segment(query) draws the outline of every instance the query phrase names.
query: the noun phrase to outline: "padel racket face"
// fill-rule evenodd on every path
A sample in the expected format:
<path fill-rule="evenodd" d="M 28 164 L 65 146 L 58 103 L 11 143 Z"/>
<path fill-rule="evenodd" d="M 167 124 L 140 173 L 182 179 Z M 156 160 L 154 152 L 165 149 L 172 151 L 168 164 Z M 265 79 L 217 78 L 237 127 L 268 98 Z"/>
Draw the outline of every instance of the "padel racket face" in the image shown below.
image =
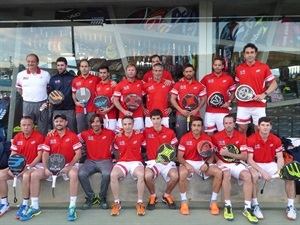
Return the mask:
<path fill-rule="evenodd" d="M 190 111 L 194 109 L 199 105 L 199 101 L 197 96 L 193 94 L 186 94 L 182 99 L 182 104 L 184 108 Z"/>
<path fill-rule="evenodd" d="M 107 96 L 103 95 L 98 95 L 100 96 L 95 97 L 94 102 L 95 107 L 99 109 L 101 111 L 105 108 L 109 107 L 111 105 L 110 102 L 109 98 Z"/>
<path fill-rule="evenodd" d="M 65 97 L 63 93 L 62 92 L 58 90 L 55 90 L 51 92 L 48 97 L 49 102 L 53 105 L 56 105 L 61 104 Z"/>
<path fill-rule="evenodd" d="M 170 145 L 172 144 L 165 143 L 163 144 L 161 144 L 159 148 L 158 147 L 156 162 L 169 162 L 174 160 L 176 156 L 176 152 L 174 146 Z"/>
<path fill-rule="evenodd" d="M 133 112 L 141 105 L 142 101 L 142 100 L 141 96 L 137 95 L 138 94 L 130 93 L 132 94 L 128 94 L 125 98 L 125 103 L 128 109 L 128 110 Z"/>
<path fill-rule="evenodd" d="M 246 85 L 239 85 L 236 90 L 235 93 L 236 98 L 241 101 L 245 102 L 252 101 L 254 96 L 255 96 L 255 92 L 254 91 L 250 86 Z"/>
<path fill-rule="evenodd" d="M 18 176 L 23 170 L 26 164 L 26 160 L 24 156 L 21 154 L 13 154 L 15 155 L 11 155 L 8 160 L 8 166 L 11 172 L 14 176 Z"/>
<path fill-rule="evenodd" d="M 240 154 L 240 151 L 235 145 L 229 144 L 227 145 L 226 146 L 226 147 L 230 153 L 236 154 Z M 223 159 L 228 162 L 234 162 L 235 160 L 236 159 L 226 156 L 222 156 Z"/>
<path fill-rule="evenodd" d="M 76 98 L 79 102 L 83 103 L 88 102 L 91 96 L 90 90 L 87 88 L 84 87 L 80 88 L 77 90 L 75 96 L 76 94 Z"/>
<path fill-rule="evenodd" d="M 51 154 L 48 159 L 48 168 L 51 173 L 55 175 L 59 173 L 65 166 L 66 163 L 65 158 L 62 154 Z"/>
<path fill-rule="evenodd" d="M 166 13 L 166 9 L 162 8 L 152 12 L 144 22 L 144 29 L 147 30 L 158 30 L 158 28 L 162 20 Z"/>
<path fill-rule="evenodd" d="M 219 92 L 213 92 L 209 97 L 207 101 L 207 104 L 211 106 L 212 107 L 216 108 L 220 108 L 224 103 L 225 105 L 225 100 L 223 95 Z"/>
<path fill-rule="evenodd" d="M 133 12 L 129 15 L 128 15 L 126 20 L 125 21 L 126 24 L 140 24 L 144 22 L 144 21 L 148 16 L 151 12 L 152 11 L 151 8 L 145 7 L 147 8 L 144 8 L 137 10 Z"/>
<path fill-rule="evenodd" d="M 213 144 L 209 141 L 205 140 L 203 140 L 199 142 L 198 141 L 197 148 L 198 153 L 202 158 L 207 159 L 212 156 L 212 155 L 214 152 L 214 148 Z"/>
<path fill-rule="evenodd" d="M 295 161 L 285 164 L 281 169 L 280 168 L 279 175 L 281 179 L 290 180 L 299 180 L 300 178 L 300 163 L 296 161 Z"/>

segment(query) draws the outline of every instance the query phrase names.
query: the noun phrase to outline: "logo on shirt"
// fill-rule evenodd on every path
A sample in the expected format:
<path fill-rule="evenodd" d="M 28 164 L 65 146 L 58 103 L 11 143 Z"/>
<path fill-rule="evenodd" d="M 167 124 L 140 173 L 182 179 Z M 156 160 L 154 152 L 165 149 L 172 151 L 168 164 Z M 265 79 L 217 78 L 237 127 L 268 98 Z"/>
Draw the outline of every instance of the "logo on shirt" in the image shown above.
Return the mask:
<path fill-rule="evenodd" d="M 270 144 L 270 147 L 273 147 L 273 144 Z"/>
<path fill-rule="evenodd" d="M 124 141 L 120 141 L 119 144 L 120 145 L 125 145 L 125 142 Z"/>
<path fill-rule="evenodd" d="M 195 87 L 193 89 L 195 90 L 199 88 Z"/>
<path fill-rule="evenodd" d="M 226 144 L 224 140 L 219 140 L 218 143 L 220 145 L 225 145 Z"/>
<path fill-rule="evenodd" d="M 23 141 L 19 141 L 18 140 L 17 145 L 23 145 Z"/>
<path fill-rule="evenodd" d="M 70 140 L 70 138 L 68 138 L 64 141 L 67 142 L 71 141 Z"/>
<path fill-rule="evenodd" d="M 148 134 L 148 138 L 154 138 L 154 135 L 152 134 Z"/>
<path fill-rule="evenodd" d="M 164 85 L 162 85 L 162 88 L 166 88 L 166 86 Z"/>
<path fill-rule="evenodd" d="M 214 83 L 214 79 L 208 79 L 208 83 Z"/>
<path fill-rule="evenodd" d="M 87 139 L 90 140 L 94 140 L 94 137 L 92 136 L 88 136 Z"/>
<path fill-rule="evenodd" d="M 240 73 L 240 75 L 242 75 L 246 74 L 245 70 L 241 70 Z"/>
<path fill-rule="evenodd" d="M 225 83 L 228 81 L 226 80 L 221 81 L 224 83 Z"/>
<path fill-rule="evenodd" d="M 152 86 L 150 86 L 149 85 L 148 90 L 153 90 L 154 88 L 153 84 Z"/>
<path fill-rule="evenodd" d="M 108 86 L 106 89 L 107 91 L 111 89 L 109 88 Z"/>
<path fill-rule="evenodd" d="M 103 140 L 107 138 L 107 136 L 103 136 L 102 139 Z"/>
<path fill-rule="evenodd" d="M 37 142 L 35 140 L 30 143 L 33 145 Z"/>
<path fill-rule="evenodd" d="M 58 84 L 62 81 L 59 80 L 55 80 L 55 83 Z"/>
<path fill-rule="evenodd" d="M 124 86 L 123 89 L 125 90 L 129 90 L 129 86 Z"/>
<path fill-rule="evenodd" d="M 192 141 L 186 141 L 186 145 L 192 146 L 190 145 L 192 145 Z"/>
<path fill-rule="evenodd" d="M 79 82 L 76 82 L 76 86 L 81 86 L 81 84 L 82 86 L 81 81 L 77 81 Z"/>
<path fill-rule="evenodd" d="M 90 79 L 89 84 L 93 83 L 93 80 L 91 80 Z"/>
<path fill-rule="evenodd" d="M 133 144 L 137 144 L 137 143 L 136 139 L 133 143 Z"/>
<path fill-rule="evenodd" d="M 186 89 L 186 85 L 180 85 L 180 89 Z"/>
<path fill-rule="evenodd" d="M 259 144 L 255 144 L 254 147 L 254 149 L 259 149 L 260 147 L 260 145 Z"/>
<path fill-rule="evenodd" d="M 256 71 L 257 73 L 261 71 L 262 70 L 258 69 Z"/>
<path fill-rule="evenodd" d="M 29 80 L 29 77 L 23 77 L 23 80 Z"/>
<path fill-rule="evenodd" d="M 140 87 L 140 84 L 137 84 L 137 87 Z"/>
<path fill-rule="evenodd" d="M 164 139 L 168 136 L 165 135 L 163 135 L 162 138 Z"/>
<path fill-rule="evenodd" d="M 56 139 L 51 139 L 50 142 L 50 144 L 56 144 L 57 143 Z"/>

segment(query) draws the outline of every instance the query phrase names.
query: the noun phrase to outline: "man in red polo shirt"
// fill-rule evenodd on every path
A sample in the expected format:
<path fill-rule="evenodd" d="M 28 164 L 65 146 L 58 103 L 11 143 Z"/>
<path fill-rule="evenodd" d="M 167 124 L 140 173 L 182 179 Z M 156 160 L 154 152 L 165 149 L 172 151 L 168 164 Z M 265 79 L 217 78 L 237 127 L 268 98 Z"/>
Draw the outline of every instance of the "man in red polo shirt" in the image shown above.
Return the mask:
<path fill-rule="evenodd" d="M 165 85 L 168 86 L 169 86 L 174 83 L 171 73 L 168 71 L 163 69 L 162 72 L 162 80 L 163 80 Z M 144 74 L 143 81 L 147 83 L 149 81 L 153 80 L 154 78 L 154 73 L 153 69 Z M 159 55 L 155 54 L 150 57 L 152 67 L 156 64 L 162 64 L 162 62 Z"/>
<path fill-rule="evenodd" d="M 222 171 L 223 175 L 222 187 L 224 198 L 225 203 L 224 212 L 224 218 L 227 220 L 232 221 L 234 218 L 231 201 L 230 199 L 231 195 L 231 176 L 237 179 L 239 186 L 243 184 L 244 200 L 244 208 L 243 215 L 248 219 L 250 223 L 257 223 L 258 221 L 251 208 L 252 186 L 251 175 L 246 166 L 235 162 L 230 162 L 226 161 L 223 157 L 229 157 L 234 160 L 241 160 L 246 161 L 247 157 L 247 153 L 246 136 L 242 133 L 235 130 L 235 121 L 233 115 L 227 114 L 223 119 L 224 126 L 224 130 L 215 133 L 212 137 L 213 144 L 217 147 L 216 156 L 217 160 L 217 164 Z M 240 150 L 240 154 L 236 154 L 229 152 L 226 146 L 229 144 L 234 145 Z"/>
<path fill-rule="evenodd" d="M 22 154 L 26 159 L 27 165 L 20 175 L 22 178 L 22 186 L 23 202 L 15 216 L 18 219 L 24 215 L 28 208 L 29 203 L 30 191 L 30 176 L 33 171 L 38 168 L 42 166 L 40 162 L 41 162 L 42 156 L 41 146 L 44 141 L 44 136 L 40 133 L 34 130 L 34 123 L 32 117 L 26 116 L 21 119 L 20 124 L 22 131 L 15 136 L 12 142 L 11 149 L 12 152 L 11 155 L 16 154 Z M 13 179 L 12 175 L 8 168 L 0 170 L 0 195 L 1 199 L 0 210 L 0 217 L 2 216 L 11 209 L 10 205 L 8 201 L 8 188 L 7 181 Z"/>
<path fill-rule="evenodd" d="M 237 122 L 239 125 L 239 131 L 246 134 L 248 127 L 248 125 L 251 121 L 251 117 L 256 130 L 257 132 L 258 119 L 266 114 L 265 110 L 266 104 L 261 101 L 274 91 L 277 87 L 277 83 L 275 77 L 270 70 L 269 66 L 256 60 L 257 53 L 258 49 L 253 43 L 249 43 L 243 47 L 243 55 L 246 61 L 240 65 L 236 69 L 236 74 L 235 81 L 240 85 L 249 85 L 257 95 L 253 97 L 253 101 L 245 102 L 237 100 Z"/>
<path fill-rule="evenodd" d="M 112 102 L 113 95 L 115 88 L 115 81 L 111 81 L 110 79 L 110 75 L 108 66 L 101 66 L 99 69 L 99 76 L 101 80 L 97 85 L 96 88 L 96 96 L 103 95 L 108 97 L 110 101 L 110 106 L 105 108 L 102 110 L 97 109 L 97 113 L 101 113 L 103 120 L 104 118 L 104 126 L 108 129 L 115 131 L 116 127 L 117 110 Z M 104 116 L 107 115 L 108 121 Z"/>
<path fill-rule="evenodd" d="M 214 154 L 208 159 L 204 159 L 198 154 L 197 149 L 197 145 L 200 141 L 204 140 L 211 141 L 211 137 L 206 134 L 202 132 L 203 126 L 203 119 L 200 117 L 193 117 L 191 120 L 191 131 L 187 133 L 181 138 L 180 143 L 178 147 L 178 153 L 177 158 L 180 163 L 179 172 L 179 188 L 181 199 L 181 206 L 180 211 L 182 215 L 188 215 L 189 213 L 188 199 L 186 195 L 187 187 L 187 180 L 191 180 L 194 174 L 201 175 L 203 179 L 207 179 L 209 176 L 213 176 L 212 193 L 210 204 L 210 210 L 211 214 L 215 215 L 219 215 L 219 208 L 217 203 L 217 199 L 219 191 L 221 187 L 222 177 L 222 171 L 213 163 L 214 159 Z"/>
<path fill-rule="evenodd" d="M 103 127 L 104 121 L 100 114 L 95 114 L 91 116 L 90 122 L 91 124 L 91 129 L 84 131 L 78 135 L 80 141 L 86 145 L 87 158 L 79 170 L 79 180 L 83 189 L 87 196 L 86 201 L 82 208 L 83 209 L 89 209 L 93 204 L 99 203 L 103 209 L 109 209 L 106 200 L 107 192 L 110 181 L 110 173 L 113 167 L 111 153 L 111 149 L 112 143 L 115 137 L 115 133 L 114 132 Z M 89 179 L 90 176 L 97 172 L 101 173 L 101 188 L 99 194 L 95 194 L 91 186 Z M 99 151 L 99 146 L 101 146 L 101 151 Z"/>
<path fill-rule="evenodd" d="M 80 60 L 79 65 L 80 75 L 75 78 L 72 82 L 72 97 L 75 104 L 75 108 L 77 125 L 77 129 L 78 133 L 82 133 L 81 132 L 90 128 L 90 124 L 89 122 L 91 115 L 95 113 L 96 112 L 96 108 L 93 103 L 94 97 L 95 99 L 96 85 L 100 82 L 100 78 L 97 76 L 92 75 L 89 73 L 90 69 L 90 65 L 88 60 L 87 59 L 84 59 Z M 84 113 L 84 104 L 80 102 L 76 99 L 76 91 L 83 87 L 88 88 L 91 94 L 91 96 L 86 106 L 87 114 L 86 116 Z"/>
<path fill-rule="evenodd" d="M 222 58 L 216 57 L 213 61 L 213 72 L 207 75 L 202 78 L 201 83 L 205 86 L 207 94 L 207 98 L 206 111 L 204 121 L 204 126 L 205 126 L 204 130 L 207 134 L 211 136 L 215 130 L 220 131 L 224 129 L 223 122 L 223 117 L 229 113 L 228 107 L 230 107 L 231 103 L 234 99 L 235 84 L 233 78 L 227 74 L 223 72 L 224 62 Z M 219 107 L 214 107 L 209 104 L 210 96 L 217 92 L 224 96 L 225 103 Z"/>
<path fill-rule="evenodd" d="M 176 116 L 176 131 L 177 139 L 180 140 L 183 135 L 187 132 L 187 116 L 200 116 L 200 109 L 205 105 L 205 99 L 206 91 L 204 87 L 200 82 L 196 81 L 194 76 L 195 74 L 195 69 L 190 63 L 184 66 L 183 72 L 184 78 L 179 81 L 175 84 L 173 88 L 170 92 L 171 94 L 170 98 L 171 104 L 177 109 Z M 196 108 L 191 111 L 185 109 L 182 102 L 183 98 L 187 94 L 192 94 L 199 98 L 199 104 Z"/>
<path fill-rule="evenodd" d="M 157 64 L 153 65 L 153 79 L 148 81 L 147 83 L 144 83 L 143 88 L 144 93 L 147 95 L 146 100 L 146 109 L 144 109 L 145 115 L 145 127 L 149 127 L 153 126 L 149 115 L 151 111 L 155 109 L 159 109 L 161 110 L 163 114 L 162 121 L 161 121 L 164 126 L 169 127 L 169 115 L 172 111 L 172 107 L 169 107 L 169 103 L 168 99 L 169 93 L 172 88 L 172 85 L 166 86 L 162 77 L 162 73 L 163 69 L 162 64 Z"/>
<path fill-rule="evenodd" d="M 119 197 L 119 180 L 126 177 L 130 173 L 133 179 L 137 181 L 137 188 L 138 200 L 136 204 L 137 215 L 141 216 L 145 215 L 145 207 L 143 203 L 144 185 L 145 187 L 144 176 L 144 166 L 142 162 L 141 146 L 145 144 L 144 141 L 144 137 L 143 133 L 137 133 L 133 130 L 134 124 L 134 118 L 126 114 L 122 119 L 123 132 L 115 137 L 114 148 L 119 152 L 119 156 L 116 163 L 111 172 L 111 183 L 110 183 L 114 200 L 112 207 L 111 214 L 113 216 L 118 216 L 121 208 L 121 203 Z"/>
<path fill-rule="evenodd" d="M 263 219 L 264 217 L 259 206 L 257 198 L 258 185 L 258 181 L 261 179 L 268 181 L 271 181 L 271 176 L 277 173 L 281 169 L 284 164 L 283 153 L 282 154 L 283 149 L 281 141 L 278 137 L 270 132 L 272 128 L 271 121 L 268 117 L 261 117 L 258 121 L 258 132 L 255 133 L 248 137 L 247 141 L 248 153 L 248 157 L 247 161 L 251 167 L 250 171 L 252 175 L 253 186 L 252 201 L 252 207 L 253 207 L 255 216 L 259 219 Z M 288 201 L 286 210 L 287 218 L 292 220 L 296 220 L 297 213 L 294 206 L 295 190 L 295 186 L 294 181 L 290 180 L 285 180 L 285 190 L 287 195 Z M 277 159 L 277 162 L 275 162 L 275 155 Z"/>
<path fill-rule="evenodd" d="M 20 218 L 21 221 L 25 221 L 29 220 L 33 217 L 41 214 L 41 210 L 38 202 L 40 191 L 40 181 L 44 179 L 51 180 L 51 173 L 48 168 L 48 159 L 50 154 L 61 154 L 65 157 L 66 163 L 65 167 L 60 171 L 60 175 L 66 180 L 70 180 L 69 184 L 70 198 L 70 204 L 68 210 L 68 220 L 72 221 L 76 220 L 77 216 L 76 211 L 76 204 L 78 188 L 79 179 L 78 178 L 78 171 L 79 165 L 77 163 L 81 156 L 81 148 L 82 146 L 76 134 L 71 131 L 67 128 L 67 117 L 63 114 L 59 114 L 54 117 L 54 124 L 55 130 L 52 135 L 47 136 L 43 145 L 42 146 L 43 152 L 42 159 L 43 163 L 43 167 L 36 170 L 31 174 L 30 192 L 31 194 L 31 205 L 27 211 L 25 215 Z"/>
<path fill-rule="evenodd" d="M 171 195 L 170 195 L 172 191 L 176 185 L 178 181 L 178 171 L 175 162 L 170 162 L 167 164 L 159 163 L 151 164 L 155 161 L 158 149 L 160 145 L 166 143 L 170 144 L 174 146 L 178 143 L 178 141 L 173 130 L 166 127 L 162 124 L 163 113 L 158 109 L 153 109 L 150 114 L 150 118 L 153 125 L 152 127 L 147 128 L 143 131 L 146 142 L 147 155 L 148 161 L 146 162 L 148 165 L 145 170 L 145 182 L 148 189 L 150 193 L 149 201 L 147 207 L 148 210 L 154 210 L 157 199 L 155 192 L 155 185 L 154 180 L 161 173 L 164 179 L 168 183 L 164 194 L 161 200 L 167 205 L 169 209 L 175 209 L 177 208 L 175 204 Z"/>
<path fill-rule="evenodd" d="M 113 100 L 114 104 L 119 111 L 119 118 L 117 124 L 117 128 L 119 131 L 122 127 L 122 118 L 127 115 L 133 116 L 134 120 L 134 129 L 139 130 L 143 129 L 144 127 L 143 114 L 143 104 L 141 103 L 133 112 L 129 110 L 126 104 L 125 99 L 129 94 L 135 94 L 141 98 L 142 100 L 143 85 L 142 81 L 141 81 L 136 78 L 137 70 L 135 65 L 133 64 L 129 64 L 126 68 L 126 79 L 125 79 L 116 85 L 115 91 L 113 95 L 114 96 Z"/>

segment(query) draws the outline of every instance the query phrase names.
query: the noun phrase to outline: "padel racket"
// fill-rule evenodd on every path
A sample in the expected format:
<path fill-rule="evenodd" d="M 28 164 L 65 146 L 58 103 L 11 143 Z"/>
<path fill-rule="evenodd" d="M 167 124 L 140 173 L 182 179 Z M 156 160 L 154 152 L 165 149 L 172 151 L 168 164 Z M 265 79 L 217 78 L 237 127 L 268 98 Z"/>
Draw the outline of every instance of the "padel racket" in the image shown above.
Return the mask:
<path fill-rule="evenodd" d="M 52 174 L 52 194 L 55 199 L 54 188 L 55 190 L 56 179 L 60 172 L 65 166 L 65 157 L 61 154 L 51 154 L 48 159 L 48 168 L 49 170 Z"/>
<path fill-rule="evenodd" d="M 49 103 L 53 105 L 57 105 L 61 104 L 65 97 L 63 93 L 61 91 L 57 90 L 53 90 L 53 91 L 49 93 L 48 99 Z"/>
<path fill-rule="evenodd" d="M 207 104 L 211 106 L 212 107 L 217 108 L 221 108 L 221 106 L 225 104 L 225 99 L 223 95 L 219 92 L 213 92 L 209 97 L 207 101 Z M 232 109 L 231 107 L 227 107 L 229 111 L 230 110 Z"/>
<path fill-rule="evenodd" d="M 289 163 L 288 163 L 283 166 L 279 171 L 278 173 L 272 176 L 272 178 L 278 178 L 286 180 L 299 180 L 300 178 L 300 163 L 298 161 L 294 161 Z"/>
<path fill-rule="evenodd" d="M 142 100 L 141 96 L 137 95 L 138 94 L 130 93 L 132 94 L 128 94 L 125 98 L 125 103 L 129 111 L 133 112 L 141 105 L 142 101 Z"/>
<path fill-rule="evenodd" d="M 252 88 L 250 86 L 246 85 L 239 85 L 236 90 L 235 93 L 236 98 L 240 101 L 246 102 L 253 101 L 253 98 L 256 94 Z M 267 100 L 263 99 L 260 101 L 265 103 L 266 101 Z"/>
<path fill-rule="evenodd" d="M 76 94 L 76 99 L 81 103 L 84 105 L 84 114 L 87 114 L 87 110 L 86 107 L 91 96 L 91 93 L 89 89 L 84 87 L 77 89 L 75 96 Z"/>
<path fill-rule="evenodd" d="M 182 104 L 185 109 L 190 112 L 191 111 L 196 108 L 199 104 L 199 100 L 197 96 L 193 94 L 186 94 L 183 98 L 182 100 Z M 190 116 L 188 116 L 187 119 L 187 131 L 189 131 L 190 127 L 189 128 L 190 122 Z"/>
<path fill-rule="evenodd" d="M 101 111 L 103 111 L 103 109 L 108 107 L 112 104 L 111 103 L 108 97 L 104 95 L 100 95 L 94 98 L 94 103 L 95 107 Z M 107 122 L 108 124 L 109 122 L 108 115 L 106 114 L 105 113 L 105 118 Z"/>
<path fill-rule="evenodd" d="M 15 155 L 11 155 L 8 160 L 8 165 L 9 169 L 13 175 L 14 177 L 13 183 L 14 193 L 14 203 L 18 202 L 17 201 L 16 195 L 16 191 L 17 179 L 18 177 L 22 172 L 26 164 L 26 160 L 24 156 L 20 154 L 13 154 Z"/>
<path fill-rule="evenodd" d="M 175 147 L 168 143 L 164 143 L 160 145 L 157 151 L 157 156 L 155 160 L 152 164 L 149 165 L 149 168 L 154 168 L 152 167 L 156 164 L 154 163 L 166 163 L 170 162 L 174 160 L 176 156 L 176 152 Z"/>
<path fill-rule="evenodd" d="M 198 153 L 204 161 L 206 163 L 208 159 L 212 156 L 214 152 L 214 148 L 213 144 L 209 141 L 205 140 L 201 140 L 203 141 L 198 142 L 197 147 L 197 151 Z M 202 178 L 204 181 L 204 175 L 202 172 Z"/>
<path fill-rule="evenodd" d="M 224 161 L 231 163 L 235 163 L 240 164 L 238 163 L 242 164 L 247 168 L 250 166 L 247 164 L 242 160 L 236 159 L 231 157 L 225 156 L 220 156 L 222 157 Z M 240 150 L 234 145 L 233 144 L 229 144 L 225 146 L 230 153 L 236 154 L 240 154 Z"/>

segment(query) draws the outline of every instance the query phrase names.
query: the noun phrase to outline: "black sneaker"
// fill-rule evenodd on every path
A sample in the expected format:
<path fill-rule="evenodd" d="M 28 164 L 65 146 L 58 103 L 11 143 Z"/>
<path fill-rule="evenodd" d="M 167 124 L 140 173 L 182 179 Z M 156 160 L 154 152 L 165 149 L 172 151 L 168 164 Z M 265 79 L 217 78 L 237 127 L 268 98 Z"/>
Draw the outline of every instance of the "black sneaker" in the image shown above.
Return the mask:
<path fill-rule="evenodd" d="M 102 198 L 100 198 L 100 204 L 103 210 L 104 209 L 108 209 L 109 207 L 106 201 L 106 198 L 104 197 Z"/>
<path fill-rule="evenodd" d="M 93 199 L 95 199 L 90 197 L 86 197 L 85 196 L 86 200 L 83 206 L 82 205 L 82 210 L 85 210 L 90 209 L 93 203 Z"/>
<path fill-rule="evenodd" d="M 148 210 L 154 210 L 155 209 L 155 205 L 157 202 L 157 197 L 156 196 L 152 196 L 152 194 L 149 198 L 149 201 L 147 207 Z"/>
<path fill-rule="evenodd" d="M 177 207 L 174 202 L 171 196 L 172 195 L 170 195 L 166 197 L 164 196 L 162 197 L 162 201 L 167 205 L 169 209 L 177 209 Z"/>

